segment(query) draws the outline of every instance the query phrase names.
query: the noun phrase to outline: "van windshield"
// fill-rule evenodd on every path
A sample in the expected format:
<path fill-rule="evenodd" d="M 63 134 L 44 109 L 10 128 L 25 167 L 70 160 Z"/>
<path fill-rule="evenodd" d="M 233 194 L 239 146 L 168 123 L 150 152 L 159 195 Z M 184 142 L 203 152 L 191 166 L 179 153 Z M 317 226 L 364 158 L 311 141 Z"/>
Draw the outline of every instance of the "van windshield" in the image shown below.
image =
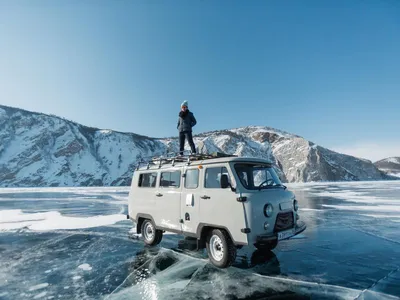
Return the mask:
<path fill-rule="evenodd" d="M 257 190 L 280 187 L 284 188 L 278 176 L 273 168 L 269 165 L 264 164 L 246 163 L 241 163 L 239 164 L 235 164 L 235 170 L 239 178 L 241 183 L 246 189 L 253 190 Z"/>

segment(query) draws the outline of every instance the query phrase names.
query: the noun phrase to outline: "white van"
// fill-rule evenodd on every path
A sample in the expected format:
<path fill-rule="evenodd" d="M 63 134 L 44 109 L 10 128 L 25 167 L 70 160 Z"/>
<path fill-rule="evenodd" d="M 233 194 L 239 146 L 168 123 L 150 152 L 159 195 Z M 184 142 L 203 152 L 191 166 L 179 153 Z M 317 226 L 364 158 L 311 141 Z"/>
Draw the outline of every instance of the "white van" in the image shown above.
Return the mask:
<path fill-rule="evenodd" d="M 281 182 L 271 164 L 263 159 L 239 157 L 220 153 L 154 158 L 146 162 L 139 162 L 134 172 L 129 193 L 129 206 L 127 218 L 132 220 L 136 225 L 137 232 L 148 246 L 159 244 L 165 231 L 172 232 L 197 239 L 197 250 L 206 248 L 210 261 L 216 266 L 222 268 L 230 266 L 236 260 L 236 250 L 245 245 L 253 245 L 259 249 L 271 250 L 277 246 L 278 241 L 287 239 L 307 229 L 305 223 L 299 221 L 298 210 L 298 203 L 294 195 Z"/>

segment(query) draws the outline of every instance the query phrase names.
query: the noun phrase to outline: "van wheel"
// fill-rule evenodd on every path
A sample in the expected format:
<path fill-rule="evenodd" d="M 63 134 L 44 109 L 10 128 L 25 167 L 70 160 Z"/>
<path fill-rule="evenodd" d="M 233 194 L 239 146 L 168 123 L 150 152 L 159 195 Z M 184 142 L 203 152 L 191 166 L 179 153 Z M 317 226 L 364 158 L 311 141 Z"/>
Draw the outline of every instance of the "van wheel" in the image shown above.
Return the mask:
<path fill-rule="evenodd" d="M 144 241 L 146 245 L 153 246 L 158 244 L 161 242 L 163 234 L 161 230 L 157 230 L 154 224 L 151 220 L 147 219 L 143 221 L 141 228 L 141 233 Z"/>
<path fill-rule="evenodd" d="M 216 266 L 220 268 L 224 268 L 228 267 L 235 261 L 236 257 L 236 248 L 226 230 L 214 229 L 209 234 L 207 238 L 206 245 L 208 256 L 212 263 Z"/>

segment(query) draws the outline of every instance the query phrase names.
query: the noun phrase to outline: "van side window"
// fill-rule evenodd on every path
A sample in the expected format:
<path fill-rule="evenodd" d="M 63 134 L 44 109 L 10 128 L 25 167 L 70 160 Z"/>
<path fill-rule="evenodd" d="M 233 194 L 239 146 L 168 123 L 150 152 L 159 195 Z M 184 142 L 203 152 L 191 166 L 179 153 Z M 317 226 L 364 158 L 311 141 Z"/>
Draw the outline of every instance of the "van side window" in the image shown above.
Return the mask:
<path fill-rule="evenodd" d="M 198 187 L 199 171 L 198 169 L 189 169 L 186 171 L 185 184 L 185 188 L 188 189 L 195 189 Z"/>
<path fill-rule="evenodd" d="M 181 171 L 174 171 L 172 172 L 163 172 L 161 173 L 160 182 L 160 187 L 172 187 L 179 188 L 180 186 Z"/>
<path fill-rule="evenodd" d="M 139 175 L 138 186 L 141 187 L 155 187 L 156 185 L 156 183 L 157 173 L 143 173 Z"/>
<path fill-rule="evenodd" d="M 226 167 L 210 167 L 212 168 L 207 168 L 205 174 L 205 188 L 220 188 L 220 179 L 222 174 L 227 174 L 229 179 L 230 179 L 230 177 L 228 171 Z M 231 182 L 231 180 L 228 181 Z"/>

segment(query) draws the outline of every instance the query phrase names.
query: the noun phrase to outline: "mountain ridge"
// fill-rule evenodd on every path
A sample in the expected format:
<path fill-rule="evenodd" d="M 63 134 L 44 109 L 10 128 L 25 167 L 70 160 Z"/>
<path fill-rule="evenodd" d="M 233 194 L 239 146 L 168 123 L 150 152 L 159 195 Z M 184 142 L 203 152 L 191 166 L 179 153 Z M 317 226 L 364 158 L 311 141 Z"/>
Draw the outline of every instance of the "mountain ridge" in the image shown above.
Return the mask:
<path fill-rule="evenodd" d="M 136 161 L 141 157 L 164 154 L 168 151 L 178 152 L 178 137 L 162 138 L 150 137 L 134 133 L 91 127 L 57 116 L 0 105 L 0 138 L 2 142 L 0 146 L 0 186 L 76 186 L 129 185 Z M 383 180 L 392 178 L 376 168 L 370 161 L 335 152 L 305 139 L 301 136 L 270 127 L 253 125 L 229 129 L 216 130 L 194 134 L 194 140 L 200 150 L 208 152 L 218 151 L 241 156 L 261 157 L 271 161 L 284 182 L 331 181 L 354 180 Z"/>
<path fill-rule="evenodd" d="M 381 171 L 388 175 L 393 176 L 400 177 L 400 156 L 398 157 L 391 157 L 383 159 L 380 160 L 375 162 L 374 165 Z"/>

